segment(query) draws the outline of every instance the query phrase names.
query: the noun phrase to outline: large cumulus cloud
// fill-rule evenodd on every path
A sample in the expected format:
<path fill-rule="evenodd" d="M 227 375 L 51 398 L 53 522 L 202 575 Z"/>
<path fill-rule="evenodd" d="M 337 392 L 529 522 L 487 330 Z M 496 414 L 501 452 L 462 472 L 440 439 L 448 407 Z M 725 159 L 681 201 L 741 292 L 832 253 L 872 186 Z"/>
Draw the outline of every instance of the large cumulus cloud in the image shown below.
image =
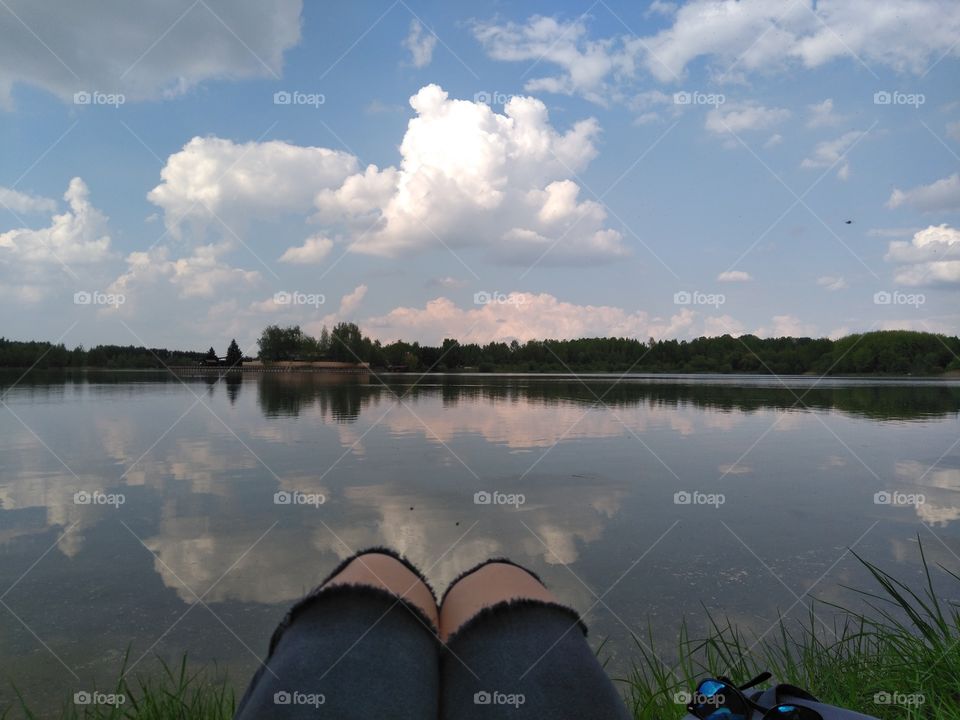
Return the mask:
<path fill-rule="evenodd" d="M 300 213 L 322 228 L 321 234 L 312 231 L 302 245 L 277 249 L 285 261 L 305 263 L 322 261 L 330 251 L 329 241 L 337 240 L 356 253 L 389 257 L 433 249 L 480 247 L 495 261 L 515 264 L 604 262 L 628 253 L 619 231 L 605 226 L 607 214 L 602 204 L 586 197 L 575 177 L 594 158 L 599 127 L 594 119 L 579 120 L 563 133 L 552 126 L 544 103 L 532 97 L 514 97 L 500 114 L 482 102 L 453 99 L 438 85 L 426 85 L 409 100 L 415 112 L 400 143 L 401 162 L 398 167 L 368 166 L 361 171 L 354 155 L 324 148 L 298 146 L 278 141 L 240 144 L 218 138 L 195 138 L 166 161 L 161 182 L 147 197 L 163 209 L 167 228 L 177 235 L 186 222 L 218 220 L 230 229 L 250 219 Z"/>

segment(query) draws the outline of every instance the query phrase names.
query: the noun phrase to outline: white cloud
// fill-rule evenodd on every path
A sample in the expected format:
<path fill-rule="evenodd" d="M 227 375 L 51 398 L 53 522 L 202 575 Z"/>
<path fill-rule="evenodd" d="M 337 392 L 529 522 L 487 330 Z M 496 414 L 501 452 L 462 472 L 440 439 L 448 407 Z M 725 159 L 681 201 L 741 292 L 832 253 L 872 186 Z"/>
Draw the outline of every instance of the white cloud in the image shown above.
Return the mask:
<path fill-rule="evenodd" d="M 597 154 L 592 139 L 600 131 L 594 119 L 579 121 L 563 135 L 551 127 L 544 103 L 530 97 L 513 97 L 500 115 L 484 103 L 449 99 L 448 94 L 435 84 L 422 88 L 410 101 L 418 116 L 411 120 L 400 147 L 402 159 L 399 169 L 371 170 L 348 179 L 338 191 L 321 194 L 317 201 L 323 217 L 331 217 L 331 204 L 345 216 L 354 215 L 354 228 L 370 220 L 370 209 L 380 220 L 369 232 L 353 234 L 351 248 L 357 252 L 385 256 L 431 247 L 484 247 L 498 262 L 530 263 L 548 251 L 544 263 L 599 261 L 620 257 L 627 252 L 619 232 L 603 227 L 606 214 L 599 202 L 579 199 L 580 187 L 568 177 L 581 169 Z M 356 201 L 357 196 L 368 198 L 368 202 Z"/>
<path fill-rule="evenodd" d="M 345 223 L 359 233 L 372 230 L 378 224 L 382 208 L 386 206 L 398 186 L 400 174 L 396 168 L 388 167 L 382 170 L 371 164 L 361 173 L 353 174 L 346 178 L 340 186 L 333 189 L 327 188 L 320 190 L 315 199 L 317 213 L 315 218 L 318 222 L 331 224 Z"/>
<path fill-rule="evenodd" d="M 678 9 L 672 26 L 644 40 L 650 51 L 643 59 L 647 69 L 661 81 L 667 82 L 680 75 L 698 58 L 707 58 L 724 77 L 732 65 L 745 72 L 777 72 L 799 63 L 808 68 L 818 67 L 837 59 L 883 65 L 899 71 L 921 74 L 944 53 L 957 54 L 955 39 L 960 32 L 960 8 L 951 0 L 820 0 L 784 4 L 778 0 L 756 0 L 747 4 L 735 0 L 695 0 Z"/>
<path fill-rule="evenodd" d="M 906 191 L 894 189 L 887 203 L 887 207 L 896 208 L 902 205 L 909 205 L 924 213 L 960 210 L 960 174 L 954 174 L 936 181 L 928 185 L 922 185 Z"/>
<path fill-rule="evenodd" d="M 724 71 L 735 66 L 738 71 L 752 71 L 781 64 L 784 50 L 796 39 L 788 26 L 803 20 L 804 7 L 799 2 L 788 6 L 785 14 L 782 6 L 778 6 L 774 15 L 773 3 L 762 0 L 753 3 L 707 2 L 701 0 L 684 5 L 676 14 L 672 25 L 644 41 L 650 52 L 643 58 L 646 69 L 663 83 L 684 75 L 687 65 L 699 57 L 705 56 L 714 60 Z M 783 12 L 784 23 L 771 26 L 771 20 Z"/>
<path fill-rule="evenodd" d="M 728 334 L 732 336 L 737 337 L 745 333 L 744 324 L 727 314 L 717 316 L 708 316 L 703 318 L 703 331 L 698 334 L 708 337 L 715 337 Z"/>
<path fill-rule="evenodd" d="M 306 324 L 305 329 L 308 333 L 319 335 L 324 327 L 331 328 L 339 322 L 356 322 L 355 313 L 365 297 L 368 290 L 367 285 L 361 284 L 348 293 L 342 296 L 337 311 L 328 314 L 319 319 Z M 273 301 L 269 300 L 263 304 L 271 303 Z M 367 329 L 363 327 L 365 334 Z"/>
<path fill-rule="evenodd" d="M 643 91 L 627 96 L 624 100 L 626 106 L 635 113 L 634 124 L 640 126 L 667 119 L 675 119 L 681 117 L 684 112 L 692 110 L 691 106 L 678 102 L 674 93 L 667 93 L 657 89 Z"/>
<path fill-rule="evenodd" d="M 634 121 L 636 125 L 640 126 L 659 121 L 661 118 L 659 114 L 655 112 L 646 112 L 638 115 Z"/>
<path fill-rule="evenodd" d="M 834 291 L 846 288 L 848 286 L 845 280 L 842 276 L 822 276 L 817 279 L 818 285 L 830 291 Z"/>
<path fill-rule="evenodd" d="M 363 300 L 367 292 L 368 288 L 365 284 L 361 284 L 352 291 L 342 297 L 339 309 L 339 316 L 344 317 L 352 315 Z"/>
<path fill-rule="evenodd" d="M 318 264 L 324 260 L 329 254 L 333 246 L 333 241 L 326 237 L 321 235 L 316 235 L 306 239 L 303 245 L 288 248 L 280 257 L 280 261 L 289 263 L 300 264 Z"/>
<path fill-rule="evenodd" d="M 747 282 L 753 279 L 749 272 L 734 270 L 732 271 L 726 271 L 722 272 L 717 276 L 717 280 L 721 282 Z"/>
<path fill-rule="evenodd" d="M 771 325 L 761 327 L 753 332 L 759 337 L 815 337 L 818 333 L 815 325 L 803 321 L 795 316 L 789 315 L 775 315 L 771 320 Z"/>
<path fill-rule="evenodd" d="M 416 18 L 411 22 L 409 32 L 402 45 L 410 51 L 414 67 L 421 68 L 430 64 L 437 39 L 436 35 L 429 30 L 425 31 L 424 26 Z"/>
<path fill-rule="evenodd" d="M 610 306 L 579 305 L 562 301 L 551 294 L 515 293 L 506 295 L 510 302 L 491 303 L 467 309 L 461 308 L 447 298 L 439 297 L 426 303 L 423 308 L 399 307 L 382 316 L 370 318 L 363 325 L 373 336 L 386 341 L 401 338 L 437 343 L 445 337 L 453 337 L 463 342 L 480 342 L 540 339 L 560 339 L 602 336 L 632 337 L 644 340 L 649 337 L 667 338 L 690 334 L 697 314 L 686 308 L 669 318 L 655 318 L 642 311 L 632 312 Z"/>
<path fill-rule="evenodd" d="M 667 110 L 670 115 L 677 116 L 682 112 L 685 106 L 675 102 L 674 96 L 659 90 L 653 89 L 637 93 L 627 100 L 628 107 L 637 114 L 634 122 L 638 125 L 644 125 L 661 119 L 661 111 Z"/>
<path fill-rule="evenodd" d="M 316 211 L 311 220 L 323 228 L 317 235 L 344 242 L 355 252 L 390 257 L 422 249 L 482 247 L 498 262 L 524 264 L 543 258 L 544 264 L 604 262 L 628 254 L 619 231 L 605 227 L 606 211 L 600 203 L 580 197 L 580 186 L 569 177 L 582 170 L 597 153 L 593 140 L 600 128 L 594 119 L 580 120 L 563 134 L 552 127 L 544 103 L 529 97 L 512 97 L 500 115 L 485 103 L 451 99 L 439 86 L 427 85 L 409 100 L 418 116 L 410 120 L 400 146 L 400 167 L 368 166 L 360 173 L 355 156 L 323 148 L 298 146 L 278 141 L 238 144 L 219 138 L 194 138 L 181 151 L 170 156 L 161 173 L 163 181 L 147 197 L 164 210 L 164 222 L 174 237 L 179 238 L 187 225 L 200 237 L 207 226 L 228 239 L 250 218 L 267 219 Z M 287 262 L 316 261 L 326 244 L 317 241 L 283 252 Z"/>
<path fill-rule="evenodd" d="M 298 146 L 279 141 L 238 143 L 215 137 L 194 137 L 179 151 L 168 158 L 161 172 L 162 182 L 148 193 L 148 199 L 163 209 L 165 226 L 178 238 L 186 222 L 203 224 L 219 218 L 231 227 L 239 227 L 249 217 L 274 217 L 287 213 L 306 213 L 312 208 L 316 194 L 323 189 L 336 187 L 357 170 L 356 158 L 349 154 L 324 148 Z"/>
<path fill-rule="evenodd" d="M 11 88 L 18 82 L 38 86 L 71 103 L 75 91 L 121 92 L 130 100 L 154 99 L 181 94 L 204 80 L 280 76 L 284 52 L 299 42 L 302 0 L 243 0 L 238 2 L 177 0 L 139 5 L 121 0 L 108 0 L 92 5 L 60 0 L 38 3 L 31 0 L 9 0 L 0 18 L 0 103 L 9 105 Z"/>
<path fill-rule="evenodd" d="M 133 252 L 126 257 L 127 269 L 111 285 L 110 290 L 124 295 L 128 299 L 122 309 L 130 311 L 147 303 L 147 291 L 162 281 L 171 283 L 177 290 L 180 298 L 211 299 L 226 290 L 232 298 L 239 290 L 255 285 L 260 279 L 259 273 L 232 267 L 222 258 L 230 249 L 230 245 L 223 243 L 195 247 L 191 254 L 175 259 L 170 259 L 170 250 L 162 245 L 145 252 Z M 166 288 L 160 287 L 161 294 Z"/>
<path fill-rule="evenodd" d="M 546 92 L 570 95 L 577 94 L 603 105 L 613 91 L 610 80 L 622 76 L 633 75 L 636 52 L 620 40 L 588 40 L 586 23 L 582 19 L 566 22 L 549 17 L 533 16 L 523 24 L 474 23 L 472 32 L 493 59 L 505 61 L 536 61 L 545 65 L 553 64 L 560 67 L 561 74 L 530 78 L 524 88 L 529 92 Z"/>
<path fill-rule="evenodd" d="M 252 313 L 274 314 L 283 313 L 293 318 L 294 314 L 291 310 L 295 310 L 290 304 L 277 302 L 277 295 L 273 295 L 261 301 L 254 301 L 249 304 L 248 308 Z"/>
<path fill-rule="evenodd" d="M 901 285 L 914 286 L 924 286 L 941 285 L 960 286 L 960 231 L 945 224 L 931 226 L 916 233 L 910 242 L 896 241 L 890 243 L 885 259 L 898 264 L 895 273 L 895 281 Z"/>
<path fill-rule="evenodd" d="M 41 213 L 46 212 L 53 213 L 57 207 L 56 201 L 52 199 L 30 195 L 13 189 L 0 186 L 0 206 L 18 214 Z"/>
<path fill-rule="evenodd" d="M 775 133 L 770 136 L 763 146 L 766 150 L 777 146 L 782 144 L 784 138 L 780 133 Z"/>
<path fill-rule="evenodd" d="M 61 263 L 67 266 L 74 264 L 92 264 L 101 262 L 109 256 L 110 240 L 107 229 L 107 218 L 90 203 L 88 187 L 80 177 L 71 179 L 64 197 L 70 207 L 65 213 L 52 215 L 49 227 L 37 229 L 19 228 L 0 234 L 0 258 L 29 263 Z M 37 207 L 36 199 L 33 206 Z M 42 206 L 50 208 L 41 202 Z"/>
<path fill-rule="evenodd" d="M 556 66 L 558 73 L 529 80 L 526 89 L 579 95 L 598 103 L 630 97 L 623 87 L 635 80 L 640 67 L 660 81 L 668 84 L 683 79 L 689 66 L 704 58 L 709 72 L 720 82 L 742 81 L 749 72 L 770 74 L 787 71 L 798 65 L 812 69 L 841 58 L 851 63 L 890 67 L 895 71 L 922 74 L 942 56 L 960 54 L 954 40 L 960 33 L 960 7 L 952 0 L 808 0 L 786 4 L 778 0 L 693 0 L 678 8 L 668 3 L 659 3 L 650 10 L 669 19 L 670 25 L 651 36 L 641 37 L 631 35 L 592 39 L 584 20 L 562 21 L 550 17 L 532 16 L 524 23 L 476 23 L 472 29 L 490 57 L 498 60 Z"/>
<path fill-rule="evenodd" d="M 848 180 L 850 173 L 850 167 L 849 158 L 847 154 L 852 147 L 864 133 L 860 131 L 850 131 L 835 139 L 821 142 L 816 145 L 811 156 L 804 159 L 801 163 L 801 167 L 807 169 L 838 167 L 837 177 L 842 180 Z"/>
<path fill-rule="evenodd" d="M 808 119 L 806 124 L 808 128 L 830 127 L 835 126 L 844 122 L 846 118 L 834 112 L 833 100 L 828 98 L 819 103 L 808 105 Z"/>
<path fill-rule="evenodd" d="M 717 134 L 722 134 L 730 132 L 737 134 L 747 131 L 769 129 L 780 124 L 790 116 L 790 111 L 784 108 L 768 107 L 755 104 L 748 104 L 728 103 L 712 109 L 707 115 L 705 126 L 708 131 Z"/>
<path fill-rule="evenodd" d="M 677 9 L 677 4 L 672 2 L 666 2 L 663 0 L 652 0 L 646 13 L 645 16 L 656 14 L 667 16 L 673 15 Z"/>

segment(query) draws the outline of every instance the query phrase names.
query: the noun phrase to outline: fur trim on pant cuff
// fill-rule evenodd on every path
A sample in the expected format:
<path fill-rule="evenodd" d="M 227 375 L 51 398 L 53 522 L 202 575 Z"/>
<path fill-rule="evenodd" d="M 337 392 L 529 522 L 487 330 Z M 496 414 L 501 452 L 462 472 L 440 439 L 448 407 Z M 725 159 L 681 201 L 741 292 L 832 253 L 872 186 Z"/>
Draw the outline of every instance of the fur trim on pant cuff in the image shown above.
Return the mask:
<path fill-rule="evenodd" d="M 364 584 L 337 584 L 330 586 L 319 586 L 293 605 L 278 625 L 271 636 L 267 659 L 273 655 L 283 635 L 305 611 L 319 602 L 339 598 L 377 598 L 393 605 L 401 606 L 414 615 L 426 631 L 438 638 L 438 630 L 431 619 L 416 605 L 382 588 Z M 335 610 L 332 612 L 340 612 L 343 610 Z"/>
<path fill-rule="evenodd" d="M 419 569 L 409 560 L 405 556 L 390 548 L 379 546 L 374 546 L 357 552 L 339 563 L 324 579 L 320 584 L 320 587 L 324 585 L 336 576 L 352 562 L 363 555 L 372 554 L 379 554 L 386 555 L 396 560 L 402 564 L 421 580 L 428 589 L 436 605 L 437 600 L 437 596 L 435 591 L 427 579 Z"/>
<path fill-rule="evenodd" d="M 583 635 L 587 635 L 587 628 L 580 616 L 573 608 L 559 603 L 530 598 L 519 598 L 499 602 L 484 608 L 470 618 L 453 633 L 446 642 L 446 646 L 452 650 L 453 646 L 464 636 L 480 627 L 485 621 L 504 613 L 520 609 L 543 608 L 559 611 L 569 616 L 572 624 L 578 626 Z"/>

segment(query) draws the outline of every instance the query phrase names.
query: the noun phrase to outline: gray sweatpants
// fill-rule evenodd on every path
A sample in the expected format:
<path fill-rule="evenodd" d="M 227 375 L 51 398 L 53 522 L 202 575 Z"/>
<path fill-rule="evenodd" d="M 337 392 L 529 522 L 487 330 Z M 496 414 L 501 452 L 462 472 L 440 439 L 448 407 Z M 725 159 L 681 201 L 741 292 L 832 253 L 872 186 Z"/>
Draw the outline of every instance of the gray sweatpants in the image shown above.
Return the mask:
<path fill-rule="evenodd" d="M 382 590 L 366 586 L 337 586 L 317 590 L 294 607 L 272 637 L 268 658 L 254 676 L 239 705 L 235 720 L 299 719 L 304 718 L 427 720 L 485 720 L 543 718 L 554 720 L 629 720 L 624 704 L 585 639 L 586 630 L 573 609 L 560 605 L 529 600 L 501 603 L 485 610 L 465 624 L 444 646 L 431 622 L 415 607 Z"/>

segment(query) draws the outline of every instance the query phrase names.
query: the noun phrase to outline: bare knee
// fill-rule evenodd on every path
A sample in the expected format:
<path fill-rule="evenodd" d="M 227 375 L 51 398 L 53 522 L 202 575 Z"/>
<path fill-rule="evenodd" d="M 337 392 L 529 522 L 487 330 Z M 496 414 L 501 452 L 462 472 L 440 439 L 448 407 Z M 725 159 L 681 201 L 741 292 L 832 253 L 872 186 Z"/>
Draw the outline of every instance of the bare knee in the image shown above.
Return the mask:
<path fill-rule="evenodd" d="M 520 599 L 533 599 L 548 602 L 556 602 L 555 596 L 527 571 L 508 563 L 494 562 L 484 566 L 460 579 L 447 593 L 440 611 L 440 624 L 441 638 L 445 641 L 459 628 L 483 609 L 504 601 Z"/>
<path fill-rule="evenodd" d="M 439 614 L 431 591 L 418 575 L 397 559 L 386 554 L 373 552 L 357 556 L 336 575 L 327 582 L 326 586 L 354 584 L 367 585 L 383 589 L 412 604 L 422 611 L 435 626 L 439 627 Z"/>

